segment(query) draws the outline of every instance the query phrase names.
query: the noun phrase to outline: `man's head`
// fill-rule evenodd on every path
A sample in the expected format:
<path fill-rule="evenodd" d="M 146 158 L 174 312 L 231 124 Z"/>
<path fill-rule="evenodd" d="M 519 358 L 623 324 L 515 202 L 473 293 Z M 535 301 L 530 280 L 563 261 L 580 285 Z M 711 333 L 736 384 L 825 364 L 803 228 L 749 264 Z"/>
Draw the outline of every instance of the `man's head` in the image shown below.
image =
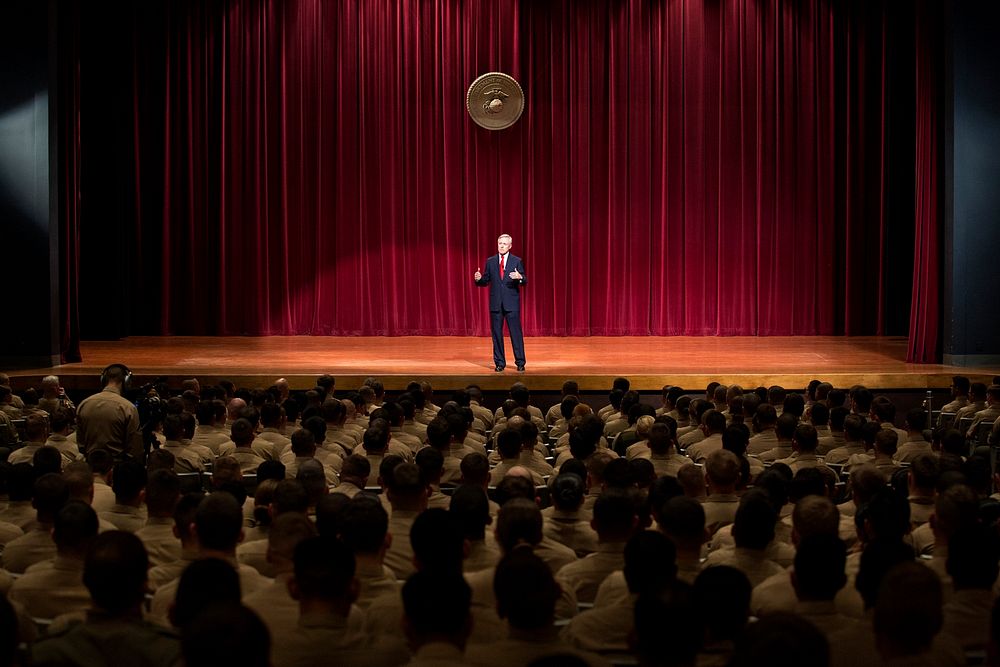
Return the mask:
<path fill-rule="evenodd" d="M 92 508 L 87 504 L 78 500 L 70 500 L 56 512 L 53 527 L 52 538 L 56 545 L 59 555 L 77 558 L 82 560 L 92 544 L 98 533 L 98 517 Z"/>
<path fill-rule="evenodd" d="M 215 551 L 233 555 L 237 545 L 243 538 L 242 524 L 243 520 L 242 509 L 232 495 L 221 491 L 207 496 L 200 502 L 194 517 L 195 533 L 202 551 Z"/>
<path fill-rule="evenodd" d="M 83 582 L 90 593 L 94 606 L 114 616 L 138 614 L 146 592 L 148 558 L 146 550 L 140 539 L 133 534 L 118 530 L 102 533 L 96 537 L 85 558 Z"/>
<path fill-rule="evenodd" d="M 737 455 L 721 448 L 710 453 L 705 464 L 705 477 L 712 493 L 733 493 L 740 476 L 741 465 Z"/>
<path fill-rule="evenodd" d="M 340 523 L 341 537 L 356 555 L 374 555 L 390 546 L 391 538 L 387 539 L 388 515 L 376 496 L 365 493 L 359 493 L 349 502 L 343 510 Z"/>
<path fill-rule="evenodd" d="M 792 575 L 792 583 L 799 601 L 831 601 L 845 584 L 847 580 L 845 572 L 846 548 L 842 540 L 835 535 L 823 534 L 814 534 L 806 537 L 800 541 L 797 547 Z"/>
<path fill-rule="evenodd" d="M 555 581 L 550 568 L 537 556 L 528 549 L 516 549 L 504 556 L 497 567 L 494 582 L 494 592 L 497 602 L 497 611 L 499 616 L 507 621 L 511 628 L 522 630 L 541 630 L 550 626 L 554 621 L 555 603 L 559 596 L 559 588 Z"/>
<path fill-rule="evenodd" d="M 512 246 L 512 237 L 508 234 L 504 233 L 498 237 L 497 242 L 498 254 L 502 255 L 508 253 Z"/>
<path fill-rule="evenodd" d="M 442 642 L 452 644 L 463 650 L 472 628 L 472 618 L 470 613 L 471 589 L 459 573 L 451 573 L 420 571 L 409 577 L 401 590 L 404 610 L 403 629 L 410 644 L 416 648 L 430 642 Z"/>

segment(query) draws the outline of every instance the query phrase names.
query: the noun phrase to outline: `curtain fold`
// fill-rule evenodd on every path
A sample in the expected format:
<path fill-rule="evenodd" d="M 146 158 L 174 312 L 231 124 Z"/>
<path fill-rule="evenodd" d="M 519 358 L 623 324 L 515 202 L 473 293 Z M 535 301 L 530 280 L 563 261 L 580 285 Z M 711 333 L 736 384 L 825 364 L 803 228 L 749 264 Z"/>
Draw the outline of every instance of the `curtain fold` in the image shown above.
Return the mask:
<path fill-rule="evenodd" d="M 893 205 L 899 189 L 912 202 L 914 172 L 890 160 L 887 130 L 898 115 L 923 118 L 918 148 L 941 120 L 906 105 L 886 105 L 894 65 L 885 58 L 890 2 L 667 0 L 435 0 L 209 0 L 146 4 L 134 28 L 131 126 L 125 128 L 135 149 L 129 176 L 138 203 L 118 222 L 137 229 L 136 252 L 157 277 L 142 279 L 144 305 L 120 334 L 485 335 L 489 328 L 485 296 L 470 279 L 505 231 L 528 269 L 521 317 L 528 335 L 753 335 L 906 334 L 908 324 L 885 305 L 912 295 L 889 292 L 893 229 L 913 226 L 913 210 Z M 528 106 L 516 126 L 491 133 L 473 124 L 465 111 L 465 91 L 476 75 L 504 70 L 520 80 Z M 916 271 L 910 332 L 940 327 L 925 303 L 935 277 Z M 934 156 L 917 164 L 917 192 L 937 192 Z M 95 139 L 83 132 L 83 166 L 101 165 Z M 940 251 L 920 235 L 918 214 L 917 264 Z M 89 287 L 79 296 L 82 309 L 102 298 Z M 135 288 L 124 285 L 123 297 L 136 298 Z M 919 212 L 935 205 L 916 197 Z"/>
<path fill-rule="evenodd" d="M 919 0 L 916 16 L 916 102 L 915 231 L 913 285 L 910 315 L 907 361 L 913 363 L 940 363 L 941 286 L 942 204 L 939 182 L 942 160 L 940 127 L 942 118 L 941 105 L 942 87 L 940 83 L 940 35 L 934 28 L 942 22 L 940 6 L 936 3 Z"/>

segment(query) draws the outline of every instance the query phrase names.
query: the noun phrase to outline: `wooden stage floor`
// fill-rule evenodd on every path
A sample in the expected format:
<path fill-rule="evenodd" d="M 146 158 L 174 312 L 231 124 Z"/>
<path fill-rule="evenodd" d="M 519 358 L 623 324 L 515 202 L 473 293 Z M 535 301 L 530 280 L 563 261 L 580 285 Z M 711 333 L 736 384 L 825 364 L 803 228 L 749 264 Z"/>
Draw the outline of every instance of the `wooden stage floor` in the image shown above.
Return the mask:
<path fill-rule="evenodd" d="M 190 376 L 209 383 L 227 377 L 239 386 L 265 387 L 284 375 L 295 390 L 311 388 L 320 373 L 335 375 L 338 389 L 356 388 L 366 376 L 378 376 L 389 390 L 399 390 L 411 379 L 429 379 L 436 389 L 447 390 L 475 382 L 485 390 L 506 390 L 516 379 L 523 379 L 532 390 L 558 391 L 564 379 L 577 379 L 583 391 L 606 391 L 616 375 L 628 376 L 634 389 L 654 391 L 669 383 L 696 390 L 714 380 L 748 387 L 777 384 L 790 388 L 803 388 L 813 377 L 829 381 L 839 388 L 859 384 L 880 389 L 948 388 L 952 374 L 962 374 L 989 383 L 1000 369 L 906 364 L 906 338 L 896 337 L 530 337 L 526 339 L 527 372 L 516 373 L 508 344 L 508 369 L 502 373 L 494 373 L 490 340 L 486 337 L 132 337 L 119 341 L 82 343 L 83 362 L 42 369 L 11 371 L 13 377 L 38 378 L 51 373 L 58 374 L 66 388 L 85 390 L 95 388 L 100 370 L 110 363 L 126 363 L 139 381 L 166 374 L 173 385 Z"/>

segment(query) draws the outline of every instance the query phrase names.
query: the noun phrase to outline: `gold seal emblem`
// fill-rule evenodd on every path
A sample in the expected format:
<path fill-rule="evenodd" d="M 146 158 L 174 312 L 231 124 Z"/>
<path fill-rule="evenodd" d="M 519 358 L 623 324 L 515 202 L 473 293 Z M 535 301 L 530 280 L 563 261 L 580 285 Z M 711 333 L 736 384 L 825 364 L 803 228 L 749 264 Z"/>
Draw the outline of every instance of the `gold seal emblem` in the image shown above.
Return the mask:
<path fill-rule="evenodd" d="M 467 95 L 467 110 L 473 121 L 482 127 L 491 130 L 500 130 L 511 126 L 518 120 L 524 108 L 524 96 L 521 87 L 514 78 L 504 73 L 490 72 L 480 76 L 470 85 Z"/>

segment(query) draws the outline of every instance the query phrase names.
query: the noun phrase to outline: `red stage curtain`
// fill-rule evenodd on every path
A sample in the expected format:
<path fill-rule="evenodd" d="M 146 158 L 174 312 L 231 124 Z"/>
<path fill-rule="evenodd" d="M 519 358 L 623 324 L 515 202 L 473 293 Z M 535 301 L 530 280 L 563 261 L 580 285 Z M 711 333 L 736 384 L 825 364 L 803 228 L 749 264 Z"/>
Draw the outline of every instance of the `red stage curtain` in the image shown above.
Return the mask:
<path fill-rule="evenodd" d="M 134 251 L 143 264 L 132 290 L 144 289 L 142 303 L 123 334 L 486 334 L 486 296 L 470 278 L 506 231 L 528 270 L 522 317 L 528 335 L 777 335 L 906 333 L 913 245 L 913 163 L 892 151 L 892 118 L 914 116 L 913 106 L 887 104 L 896 71 L 887 62 L 898 7 L 882 2 L 649 0 L 358 0 L 335 2 L 316 0 L 175 1 L 160 4 L 154 21 L 146 13 L 135 23 L 130 142 L 134 142 L 134 216 L 123 214 Z M 474 126 L 465 112 L 465 89 L 476 76 L 496 69 L 516 76 L 527 94 L 527 111 L 513 128 L 493 133 Z M 922 309 L 922 325 L 938 327 Z M 81 299 L 100 299 L 95 287 Z"/>
<path fill-rule="evenodd" d="M 915 363 L 935 363 L 940 361 L 940 331 L 941 313 L 940 292 L 942 229 L 942 210 L 938 178 L 942 160 L 940 129 L 942 114 L 941 103 L 943 90 L 940 81 L 940 64 L 933 56 L 940 52 L 939 33 L 935 28 L 943 22 L 940 5 L 934 1 L 920 0 L 916 18 L 916 33 L 917 53 L 916 64 L 917 120 L 915 182 L 915 233 L 913 288 L 907 361 Z"/>

